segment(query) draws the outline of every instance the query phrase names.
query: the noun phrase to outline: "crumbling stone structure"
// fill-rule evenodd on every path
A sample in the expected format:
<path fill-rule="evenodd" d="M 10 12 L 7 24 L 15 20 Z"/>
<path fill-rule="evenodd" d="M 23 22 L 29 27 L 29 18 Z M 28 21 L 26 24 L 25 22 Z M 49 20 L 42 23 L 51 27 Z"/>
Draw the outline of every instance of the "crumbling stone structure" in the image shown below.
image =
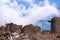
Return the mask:
<path fill-rule="evenodd" d="M 57 38 L 59 38 L 60 38 L 60 18 L 56 17 L 54 17 L 51 21 L 51 32 L 57 34 Z M 59 40 L 60 40 L 60 39 L 59 39 Z"/>
<path fill-rule="evenodd" d="M 22 28 L 22 25 L 18 25 L 11 23 L 6 24 L 6 27 L 2 26 L 0 28 L 0 40 L 60 40 L 60 18 L 55 17 L 55 18 L 52 19 L 51 24 L 51 31 L 45 30 L 41 32 L 40 30 L 41 30 L 39 26 L 35 26 L 31 24 L 29 25 L 27 25 Z"/>
<path fill-rule="evenodd" d="M 60 33 L 60 18 L 56 17 L 52 19 L 51 22 L 51 31 L 55 33 Z"/>

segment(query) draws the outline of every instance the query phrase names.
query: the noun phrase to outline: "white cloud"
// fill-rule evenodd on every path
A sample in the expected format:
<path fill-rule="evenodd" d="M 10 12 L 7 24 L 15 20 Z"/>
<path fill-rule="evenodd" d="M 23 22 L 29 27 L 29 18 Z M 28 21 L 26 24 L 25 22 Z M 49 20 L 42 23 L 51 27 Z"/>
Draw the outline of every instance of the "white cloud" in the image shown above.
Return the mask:
<path fill-rule="evenodd" d="M 11 1 L 9 0 L 0 0 L 0 2 L 1 2 L 5 3 Z"/>
<path fill-rule="evenodd" d="M 32 0 L 29 1 L 27 0 L 26 1 L 31 3 L 31 5 L 26 11 L 26 7 L 24 5 L 20 4 L 18 5 L 17 1 L 15 0 L 13 1 L 15 2 L 11 3 L 10 0 L 5 0 L 7 1 L 3 0 L 4 1 L 1 0 L 0 3 L 1 3 L 0 6 L 0 14 L 1 12 L 0 16 L 1 15 L 0 19 L 2 20 L 6 20 L 7 23 L 13 22 L 14 23 L 24 25 L 31 24 L 32 22 L 32 24 L 40 20 L 47 20 L 47 19 L 50 15 L 50 18 L 52 14 L 53 15 L 59 16 L 59 11 L 56 7 L 55 5 L 50 5 L 48 1 L 44 0 L 46 1 L 43 1 L 43 5 L 42 3 L 43 6 L 36 4 L 34 4 Z M 26 16 L 22 16 L 24 12 L 25 15 L 26 13 Z M 0 25 L 1 23 L 4 24 L 4 21 L 3 23 L 1 22 L 0 21 Z M 5 4 L 8 3 L 10 5 Z M 2 18 L 4 19 L 1 19 Z"/>

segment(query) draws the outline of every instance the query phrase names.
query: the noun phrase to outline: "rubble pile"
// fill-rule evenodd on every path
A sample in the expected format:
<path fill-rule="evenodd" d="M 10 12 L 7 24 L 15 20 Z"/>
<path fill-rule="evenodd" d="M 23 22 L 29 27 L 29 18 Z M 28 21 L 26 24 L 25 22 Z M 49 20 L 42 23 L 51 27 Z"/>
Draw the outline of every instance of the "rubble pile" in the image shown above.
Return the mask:
<path fill-rule="evenodd" d="M 22 25 L 17 25 L 12 23 L 7 23 L 5 27 L 3 26 L 0 27 L 0 40 L 60 40 L 60 31 L 59 28 L 60 28 L 60 25 L 57 24 L 60 24 L 58 21 L 60 21 L 60 19 L 59 18 L 54 18 L 54 19 L 52 19 L 51 24 L 52 26 L 51 26 L 51 31 L 45 30 L 41 32 L 41 28 L 39 26 L 35 26 L 31 24 L 30 25 L 27 25 L 22 28 Z M 58 25 L 58 26 L 55 26 L 55 25 Z M 56 24 L 54 25 L 54 24 Z M 57 31 L 59 31 L 57 32 Z M 58 29 L 57 29 L 58 28 Z"/>

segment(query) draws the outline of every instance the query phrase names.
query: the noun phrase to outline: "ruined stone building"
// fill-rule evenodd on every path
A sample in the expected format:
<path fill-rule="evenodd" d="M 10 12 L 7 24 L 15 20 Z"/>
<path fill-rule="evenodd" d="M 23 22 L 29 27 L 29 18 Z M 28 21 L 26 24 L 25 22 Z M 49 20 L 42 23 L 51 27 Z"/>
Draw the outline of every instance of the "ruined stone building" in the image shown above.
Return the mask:
<path fill-rule="evenodd" d="M 56 17 L 52 19 L 51 22 L 51 32 L 52 32 L 57 34 L 57 38 L 58 36 L 60 39 L 60 18 Z"/>
<path fill-rule="evenodd" d="M 60 18 L 56 17 L 52 19 L 51 22 L 51 31 L 45 30 L 41 32 L 40 30 L 42 29 L 38 26 L 35 26 L 31 24 L 29 25 L 27 25 L 22 28 L 22 25 L 18 25 L 11 23 L 6 24 L 6 27 L 2 26 L 0 28 L 0 40 L 60 40 Z"/>
<path fill-rule="evenodd" d="M 54 33 L 60 33 L 60 18 L 56 17 L 52 19 L 51 24 L 51 31 Z"/>

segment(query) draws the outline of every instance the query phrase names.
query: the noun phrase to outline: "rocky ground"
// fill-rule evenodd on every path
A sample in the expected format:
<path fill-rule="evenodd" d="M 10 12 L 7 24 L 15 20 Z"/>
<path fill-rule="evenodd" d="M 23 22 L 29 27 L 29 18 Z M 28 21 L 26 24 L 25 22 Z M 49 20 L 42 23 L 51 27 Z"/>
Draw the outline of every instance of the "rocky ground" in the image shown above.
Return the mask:
<path fill-rule="evenodd" d="M 18 25 L 11 23 L 10 24 L 6 24 L 6 27 L 2 26 L 0 28 L 0 40 L 60 40 L 60 34 L 57 35 L 57 33 L 52 33 L 51 31 L 45 30 L 41 32 L 40 30 L 41 30 L 39 26 L 33 26 L 32 24 L 28 25 L 27 25 L 22 28 L 22 25 Z"/>

